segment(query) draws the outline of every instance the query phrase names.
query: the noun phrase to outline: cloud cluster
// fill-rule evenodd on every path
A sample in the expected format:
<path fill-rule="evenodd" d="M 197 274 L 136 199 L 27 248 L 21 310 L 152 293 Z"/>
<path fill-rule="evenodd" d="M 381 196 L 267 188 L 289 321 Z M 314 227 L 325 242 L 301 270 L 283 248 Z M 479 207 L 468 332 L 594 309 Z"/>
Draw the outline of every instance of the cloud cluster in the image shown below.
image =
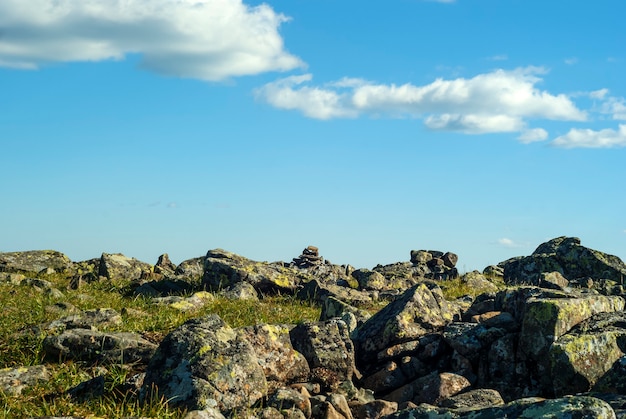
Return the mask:
<path fill-rule="evenodd" d="M 471 134 L 506 132 L 521 132 L 526 141 L 534 141 L 545 136 L 541 130 L 527 130 L 527 120 L 532 119 L 583 121 L 587 119 L 587 113 L 577 108 L 570 98 L 562 94 L 554 95 L 537 88 L 536 84 L 541 81 L 540 75 L 545 72 L 542 68 L 528 67 L 511 71 L 498 70 L 468 78 L 458 78 L 450 80 L 438 79 L 427 85 L 419 86 L 411 84 L 395 85 L 378 84 L 358 79 L 346 79 L 320 86 L 310 86 L 311 74 L 289 77 L 267 84 L 256 91 L 257 97 L 278 108 L 296 110 L 312 118 L 325 119 L 344 117 L 356 117 L 362 115 L 422 118 L 426 126 L 432 130 L 453 131 Z"/>
<path fill-rule="evenodd" d="M 247 6 L 239 0 L 56 0 L 1 0 L 0 5 L 0 66 L 18 68 L 33 69 L 50 62 L 91 61 L 121 59 L 129 54 L 140 54 L 142 66 L 160 74 L 214 81 L 236 76 L 250 75 L 270 71 L 284 71 L 303 66 L 303 62 L 286 51 L 277 28 L 288 19 L 264 4 L 254 7 Z"/>
<path fill-rule="evenodd" d="M 558 137 L 551 143 L 555 146 L 563 148 L 609 148 L 626 147 L 626 124 L 620 124 L 618 130 L 608 129 L 597 130 L 585 129 L 571 129 L 567 134 Z"/>

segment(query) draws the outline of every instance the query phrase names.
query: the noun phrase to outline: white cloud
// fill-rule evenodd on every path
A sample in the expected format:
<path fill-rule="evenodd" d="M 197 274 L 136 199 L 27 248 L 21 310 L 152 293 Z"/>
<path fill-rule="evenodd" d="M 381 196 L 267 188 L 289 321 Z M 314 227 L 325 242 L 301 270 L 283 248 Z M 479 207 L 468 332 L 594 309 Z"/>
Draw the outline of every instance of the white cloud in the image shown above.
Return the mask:
<path fill-rule="evenodd" d="M 626 101 L 624 98 L 612 97 L 608 97 L 601 106 L 600 112 L 604 114 L 610 114 L 614 120 L 626 120 Z"/>
<path fill-rule="evenodd" d="M 577 57 L 571 57 L 564 60 L 565 64 L 569 65 L 573 65 L 579 62 Z"/>
<path fill-rule="evenodd" d="M 283 71 L 303 66 L 302 60 L 285 51 L 282 39 L 278 32 L 279 26 L 288 19 L 265 4 L 254 7 L 243 4 L 241 0 L 40 0 L 1 0 L 0 5 L 0 66 L 33 69 L 50 62 L 118 60 L 129 54 L 140 54 L 142 66 L 160 74 L 214 81 L 232 77 L 271 71 Z"/>
<path fill-rule="evenodd" d="M 422 118 L 429 129 L 455 131 L 474 134 L 523 131 L 526 127 L 526 120 L 531 118 L 584 121 L 587 117 L 585 112 L 577 108 L 570 98 L 563 94 L 554 95 L 546 91 L 539 90 L 535 85 L 541 81 L 539 75 L 545 73 L 544 68 L 528 67 L 511 71 L 499 70 L 478 75 L 472 78 L 438 79 L 427 85 L 417 86 L 409 83 L 401 85 L 378 84 L 360 79 L 345 79 L 316 87 L 310 85 L 311 75 L 288 77 L 266 85 L 256 91 L 258 99 L 263 100 L 278 108 L 297 110 L 312 118 L 324 119 L 344 117 L 356 117 L 360 115 L 398 117 Z"/>
<path fill-rule="evenodd" d="M 604 99 L 609 92 L 609 90 L 605 88 L 589 92 L 589 97 L 593 99 Z"/>
<path fill-rule="evenodd" d="M 497 240 L 498 244 L 504 247 L 511 248 L 516 248 L 523 247 L 523 245 L 518 243 L 517 243 L 511 239 L 507 238 L 501 238 Z"/>
<path fill-rule="evenodd" d="M 626 124 L 620 124 L 618 130 L 609 129 L 605 129 L 597 131 L 589 129 L 572 129 L 565 135 L 557 137 L 551 144 L 558 147 L 565 148 L 609 148 L 626 147 Z"/>
<path fill-rule="evenodd" d="M 548 138 L 548 133 L 545 129 L 539 128 L 532 129 L 528 129 L 523 131 L 518 138 L 519 141 L 526 144 L 533 142 L 543 141 Z"/>

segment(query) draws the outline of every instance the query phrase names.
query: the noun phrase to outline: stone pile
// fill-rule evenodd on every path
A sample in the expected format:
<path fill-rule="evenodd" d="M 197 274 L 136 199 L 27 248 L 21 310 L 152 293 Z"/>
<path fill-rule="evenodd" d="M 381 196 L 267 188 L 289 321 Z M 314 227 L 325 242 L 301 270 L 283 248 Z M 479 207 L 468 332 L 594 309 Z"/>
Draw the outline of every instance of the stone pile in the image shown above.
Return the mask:
<path fill-rule="evenodd" d="M 322 264 L 324 260 L 319 254 L 318 248 L 314 246 L 309 246 L 305 248 L 300 256 L 293 259 L 295 266 L 301 269 L 305 269 Z"/>
<path fill-rule="evenodd" d="M 123 384 L 142 400 L 161 396 L 172 406 L 189 410 L 186 419 L 227 417 L 356 419 L 403 418 L 488 418 L 511 417 L 563 418 L 579 417 L 600 418 L 626 417 L 626 303 L 618 277 L 626 268 L 620 259 L 582 246 L 577 238 L 557 238 L 541 245 L 531 256 L 511 259 L 482 273 L 474 272 L 462 276 L 462 281 L 489 290 L 477 296 L 447 300 L 442 290 L 448 278 L 458 277 L 456 255 L 450 252 L 412 251 L 410 261 L 367 269 L 351 269 L 324 261 L 315 247 L 309 245 L 293 263 L 260 263 L 217 248 L 206 255 L 175 267 L 165 255 L 155 267 L 118 255 L 104 254 L 94 266 L 83 263 L 64 267 L 69 276 L 76 270 L 99 272 L 99 280 L 115 280 L 125 277 L 137 280 L 136 292 L 150 293 L 153 302 L 191 311 L 218 292 L 239 299 L 279 292 L 320 303 L 323 307 L 320 321 L 297 324 L 263 324 L 233 329 L 215 314 L 191 319 L 155 343 L 138 334 L 98 331 L 119 324 L 137 313 L 107 309 L 69 312 L 55 321 L 38 326 L 27 333 L 46 336 L 42 344 L 50 362 L 61 359 L 107 366 L 112 363 L 130 364 L 144 373 Z M 49 379 L 45 366 L 0 371 L 0 383 L 7 394 L 18 394 L 24 388 Z M 25 273 L 33 272 L 17 254 L 0 254 L 0 281 L 36 286 L 44 291 L 53 284 L 26 280 Z M 96 397 L 104 391 L 104 379 L 95 377 L 67 391 L 71 397 Z M 384 300 L 389 303 L 372 315 L 364 309 Z M 176 296 L 175 289 L 191 271 L 196 273 Z M 501 275 L 508 286 L 486 280 Z M 42 258 L 31 254 L 37 268 L 42 268 Z M 155 272 L 161 277 L 146 277 L 145 272 Z"/>

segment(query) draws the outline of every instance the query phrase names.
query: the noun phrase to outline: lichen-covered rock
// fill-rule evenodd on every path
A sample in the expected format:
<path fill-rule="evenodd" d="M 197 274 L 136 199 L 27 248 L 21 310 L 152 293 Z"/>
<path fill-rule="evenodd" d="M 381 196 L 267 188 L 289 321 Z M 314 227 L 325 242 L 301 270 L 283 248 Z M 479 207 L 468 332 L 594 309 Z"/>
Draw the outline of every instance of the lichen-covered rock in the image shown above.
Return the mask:
<path fill-rule="evenodd" d="M 220 295 L 228 299 L 235 300 L 248 300 L 255 301 L 259 300 L 259 295 L 253 285 L 247 282 L 238 282 L 221 291 Z"/>
<path fill-rule="evenodd" d="M 360 288 L 370 290 L 381 290 L 388 289 L 387 279 L 379 272 L 373 271 L 366 269 L 359 269 L 352 272 L 351 274 L 358 282 Z"/>
<path fill-rule="evenodd" d="M 64 273 L 70 270 L 72 266 L 72 262 L 67 256 L 60 252 L 51 250 L 39 250 L 35 251 L 11 252 L 0 253 L 0 272 L 23 273 L 38 273 L 50 269 L 54 272 L 60 273 Z"/>
<path fill-rule="evenodd" d="M 58 333 L 70 329 L 86 329 L 97 330 L 98 327 L 106 326 L 119 325 L 122 323 L 122 316 L 116 310 L 109 308 L 100 308 L 98 309 L 86 310 L 76 314 L 71 315 L 52 321 L 44 327 L 45 330 Z"/>
<path fill-rule="evenodd" d="M 249 407 L 267 394 L 267 384 L 264 373 L 252 346 L 242 333 L 230 328 L 216 314 L 189 320 L 164 338 L 148 366 L 141 394 L 144 399 L 154 392 L 160 397 L 164 397 L 171 406 L 183 406 L 190 409 L 216 408 L 223 412 L 228 412 L 234 409 Z"/>
<path fill-rule="evenodd" d="M 259 324 L 254 326 L 249 326 L 241 329 L 250 343 L 252 344 L 254 351 L 268 381 L 273 381 L 284 384 L 289 384 L 293 382 L 306 381 L 310 371 L 307 361 L 303 355 L 295 350 L 291 342 L 290 333 L 291 327 L 286 325 Z"/>
<path fill-rule="evenodd" d="M 386 401 L 386 400 L 377 399 L 360 405 L 356 409 L 355 416 L 354 414 L 355 419 L 379 419 L 387 416 L 397 412 L 398 408 L 398 404 L 395 402 Z"/>
<path fill-rule="evenodd" d="M 443 336 L 446 342 L 461 355 L 466 358 L 476 366 L 482 353 L 486 353 L 492 343 L 506 334 L 505 329 L 488 327 L 484 324 L 454 322 L 449 324 L 444 329 Z"/>
<path fill-rule="evenodd" d="M 622 311 L 611 313 L 603 313 L 592 317 L 575 327 L 568 333 L 562 336 L 552 345 L 550 353 L 554 390 L 557 395 L 580 393 L 592 390 L 599 392 L 612 392 L 622 394 L 626 393 L 626 356 L 624 352 L 626 347 L 626 313 Z"/>
<path fill-rule="evenodd" d="M 297 409 L 302 412 L 306 418 L 311 418 L 312 408 L 310 399 L 297 390 L 289 388 L 279 388 L 267 399 L 267 406 L 275 408 L 282 412 Z"/>
<path fill-rule="evenodd" d="M 474 409 L 504 405 L 504 400 L 498 391 L 491 389 L 475 389 L 455 395 L 443 400 L 440 404 L 440 406 L 452 409 L 465 409 L 469 408 Z"/>
<path fill-rule="evenodd" d="M 421 403 L 438 404 L 443 400 L 459 393 L 467 389 L 471 386 L 470 382 L 464 377 L 456 374 L 443 372 L 439 373 L 435 371 L 427 376 L 421 377 L 406 385 L 390 393 L 382 398 L 399 403 L 410 402 L 417 404 Z"/>
<path fill-rule="evenodd" d="M 129 258 L 120 253 L 114 254 L 103 253 L 100 259 L 99 268 L 99 275 L 113 281 L 118 280 L 135 280 L 140 278 L 143 272 L 150 272 L 153 270 L 153 266 L 147 263 L 138 260 L 134 258 Z"/>
<path fill-rule="evenodd" d="M 358 324 L 362 324 L 372 316 L 368 311 L 356 308 L 332 296 L 329 296 L 323 300 L 321 313 L 320 316 L 320 322 L 334 318 L 340 318 L 347 313 L 351 313 Z M 350 328 L 351 332 L 354 328 Z"/>
<path fill-rule="evenodd" d="M 537 398 L 520 399 L 501 406 L 497 406 L 480 409 L 459 409 L 459 410 L 423 405 L 399 411 L 385 418 L 391 419 L 489 419 L 512 418 L 541 419 L 572 419 L 576 418 L 603 419 L 616 419 L 615 413 L 607 402 L 597 398 L 586 396 L 573 396 L 548 400 Z"/>
<path fill-rule="evenodd" d="M 499 264 L 504 270 L 504 279 L 509 283 L 521 283 L 539 285 L 541 273 L 558 272 L 570 281 L 582 278 L 599 278 L 612 280 L 621 283 L 626 273 L 626 265 L 619 257 L 581 246 L 579 238 L 562 236 L 551 240 L 540 245 L 530 256 L 510 259 Z"/>
<path fill-rule="evenodd" d="M 166 253 L 159 256 L 157 262 L 154 267 L 154 273 L 161 274 L 167 276 L 174 276 L 176 269 L 176 265 L 169 259 L 169 255 Z"/>
<path fill-rule="evenodd" d="M 175 271 L 175 275 L 185 278 L 189 283 L 200 285 L 204 272 L 204 266 L 205 256 L 201 256 L 183 261 L 177 266 Z"/>
<path fill-rule="evenodd" d="M 406 291 L 402 296 L 379 311 L 355 331 L 354 337 L 358 358 L 365 363 L 376 358 L 378 352 L 390 346 L 413 340 L 432 332 L 440 330 L 447 324 L 460 318 L 460 310 L 452 303 L 445 300 L 441 290 L 437 285 L 429 283 L 421 283 Z"/>
<path fill-rule="evenodd" d="M 81 329 L 69 329 L 59 335 L 46 337 L 42 343 L 47 356 L 53 359 L 69 359 L 77 361 L 95 361 L 105 363 L 120 363 L 124 364 L 137 362 L 146 364 L 155 352 L 157 346 L 153 343 L 144 339 L 137 334 L 125 332 L 105 333 L 93 330 Z"/>
<path fill-rule="evenodd" d="M 154 303 L 166 305 L 182 312 L 191 311 L 200 309 L 215 299 L 214 295 L 205 291 L 199 291 L 188 297 L 173 296 L 152 298 Z"/>
<path fill-rule="evenodd" d="M 293 293 L 300 283 L 311 278 L 296 268 L 287 267 L 279 263 L 271 263 L 257 262 L 221 249 L 215 249 L 208 252 L 205 259 L 204 266 L 203 283 L 205 287 L 214 290 L 219 290 L 230 287 L 238 282 L 243 281 L 250 283 L 258 291 L 262 293 L 269 293 L 282 292 Z"/>
<path fill-rule="evenodd" d="M 50 379 L 50 375 L 46 367 L 42 365 L 36 365 L 36 366 L 0 369 L 0 392 L 4 393 L 11 396 L 19 396 L 25 388 L 34 386 L 39 383 L 44 382 Z"/>
<path fill-rule="evenodd" d="M 356 370 L 354 347 L 348 328 L 344 321 L 337 319 L 332 319 L 324 322 L 306 323 L 299 324 L 291 330 L 290 336 L 293 347 L 306 358 L 311 369 L 322 368 L 333 372 L 340 381 L 351 380 L 353 376 L 359 377 L 360 373 Z"/>
<path fill-rule="evenodd" d="M 327 298 L 331 297 L 348 304 L 356 306 L 360 304 L 367 304 L 372 302 L 372 295 L 370 292 L 357 290 L 347 287 L 320 281 L 317 279 L 313 279 L 303 284 L 296 294 L 298 298 L 309 301 L 313 301 L 323 303 Z"/>

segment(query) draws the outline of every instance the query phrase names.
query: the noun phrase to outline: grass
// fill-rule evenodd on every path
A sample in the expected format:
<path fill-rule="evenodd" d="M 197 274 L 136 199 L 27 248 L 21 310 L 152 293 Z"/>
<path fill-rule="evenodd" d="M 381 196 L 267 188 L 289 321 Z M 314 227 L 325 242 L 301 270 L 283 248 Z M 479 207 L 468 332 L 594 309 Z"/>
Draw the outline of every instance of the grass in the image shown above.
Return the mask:
<path fill-rule="evenodd" d="M 127 296 L 128 283 L 97 282 L 85 285 L 78 290 L 69 290 L 69 281 L 60 275 L 42 277 L 50 282 L 65 295 L 61 298 L 38 290 L 31 286 L 0 283 L 0 307 L 4 308 L 0 321 L 0 369 L 44 364 L 50 372 L 51 380 L 27 389 L 19 396 L 13 396 L 0 392 L 0 418 L 14 418 L 38 416 L 78 416 L 111 418 L 115 417 L 136 416 L 155 418 L 179 418 L 184 416 L 184 411 L 169 408 L 165 400 L 152 400 L 140 405 L 137 395 L 124 386 L 126 379 L 138 371 L 119 365 L 95 366 L 79 362 L 51 360 L 45 358 L 42 343 L 44 338 L 28 331 L 36 326 L 73 313 L 51 310 L 54 304 L 60 302 L 69 303 L 79 310 L 102 308 L 112 308 L 120 312 L 124 309 L 122 324 L 98 329 L 102 331 L 116 331 L 135 332 L 156 343 L 167 334 L 190 318 L 198 317 L 213 313 L 217 314 L 233 328 L 262 323 L 277 323 L 294 324 L 304 321 L 316 321 L 320 316 L 320 307 L 288 296 L 273 296 L 264 298 L 260 301 L 230 300 L 217 296 L 200 309 L 183 312 L 168 306 L 154 304 L 150 298 Z M 68 396 L 67 390 L 87 380 L 102 375 L 105 381 L 104 394 L 81 401 Z"/>

